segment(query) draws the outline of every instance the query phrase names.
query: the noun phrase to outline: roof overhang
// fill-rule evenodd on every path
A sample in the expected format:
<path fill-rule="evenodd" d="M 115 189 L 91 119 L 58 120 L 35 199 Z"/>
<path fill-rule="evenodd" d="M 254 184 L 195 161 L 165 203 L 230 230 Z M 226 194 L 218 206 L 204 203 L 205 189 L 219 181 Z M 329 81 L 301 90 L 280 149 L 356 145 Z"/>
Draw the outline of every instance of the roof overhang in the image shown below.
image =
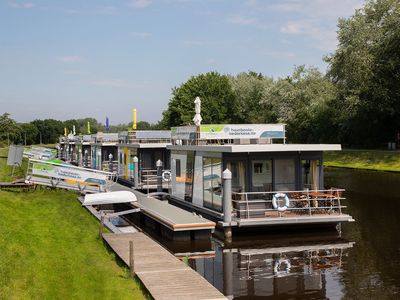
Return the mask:
<path fill-rule="evenodd" d="M 341 151 L 341 144 L 252 144 L 250 145 L 175 145 L 167 146 L 167 149 L 174 150 L 198 151 L 215 152 L 238 153 L 261 152 L 301 152 L 324 151 Z"/>

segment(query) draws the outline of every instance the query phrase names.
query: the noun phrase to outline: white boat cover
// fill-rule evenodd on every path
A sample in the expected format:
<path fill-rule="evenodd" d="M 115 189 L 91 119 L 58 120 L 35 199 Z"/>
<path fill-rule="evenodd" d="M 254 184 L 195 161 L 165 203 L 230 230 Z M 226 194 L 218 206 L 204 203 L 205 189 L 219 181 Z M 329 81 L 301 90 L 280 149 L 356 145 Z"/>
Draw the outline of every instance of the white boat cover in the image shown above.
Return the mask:
<path fill-rule="evenodd" d="M 113 192 L 109 192 L 93 194 L 89 194 L 85 195 L 85 200 L 84 198 L 83 205 L 86 206 L 91 205 L 112 204 L 122 203 L 133 202 L 137 201 L 135 194 L 129 191 L 117 191 Z"/>

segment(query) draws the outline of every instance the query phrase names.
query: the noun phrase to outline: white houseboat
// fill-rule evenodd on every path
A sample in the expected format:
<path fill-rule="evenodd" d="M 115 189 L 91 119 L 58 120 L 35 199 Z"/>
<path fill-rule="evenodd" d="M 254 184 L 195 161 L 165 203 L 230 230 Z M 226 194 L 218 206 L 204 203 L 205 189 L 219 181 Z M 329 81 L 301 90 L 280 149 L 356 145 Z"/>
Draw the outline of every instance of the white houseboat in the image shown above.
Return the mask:
<path fill-rule="evenodd" d="M 285 124 L 229 124 L 219 125 L 184 126 L 172 128 L 172 145 L 167 147 L 171 152 L 171 164 L 172 182 L 170 192 L 172 202 L 217 221 L 220 227 L 224 227 L 228 237 L 232 227 L 260 227 L 278 225 L 335 225 L 341 222 L 354 221 L 350 215 L 343 213 L 343 190 L 335 188 L 324 189 L 323 151 L 342 150 L 339 144 L 290 144 L 286 142 Z M 224 175 L 227 179 L 228 183 L 224 183 Z M 224 172 L 227 168 L 231 172 Z M 225 190 L 226 197 L 222 197 Z"/>

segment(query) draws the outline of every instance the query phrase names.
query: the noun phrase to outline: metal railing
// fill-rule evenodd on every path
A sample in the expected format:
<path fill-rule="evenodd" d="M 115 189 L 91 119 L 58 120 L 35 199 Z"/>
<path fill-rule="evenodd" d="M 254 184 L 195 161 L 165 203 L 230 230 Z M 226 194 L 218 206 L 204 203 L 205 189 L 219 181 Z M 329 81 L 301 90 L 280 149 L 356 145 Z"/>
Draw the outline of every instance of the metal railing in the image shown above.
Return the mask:
<path fill-rule="evenodd" d="M 153 169 L 141 169 L 140 172 L 139 176 L 140 180 L 139 181 L 139 185 L 143 188 L 151 189 L 157 187 L 158 181 L 158 179 L 157 170 Z M 165 189 L 169 189 L 170 187 L 171 180 L 167 181 L 162 178 L 162 187 Z M 162 170 L 162 174 L 165 172 L 170 172 L 170 170 Z"/>
<path fill-rule="evenodd" d="M 307 216 L 309 217 L 325 215 L 342 215 L 342 209 L 347 208 L 340 203 L 346 198 L 342 197 L 342 193 L 346 190 L 335 188 L 320 190 L 281 191 L 263 192 L 232 192 L 233 211 L 236 217 L 242 219 L 275 217 L 286 218 L 290 217 Z M 288 200 L 288 206 L 285 197 L 276 197 L 280 194 L 287 196 Z M 275 203 L 276 207 L 273 206 L 273 196 L 276 195 Z"/>
<path fill-rule="evenodd" d="M 166 139 L 160 138 L 128 138 L 127 143 L 130 144 L 146 144 L 157 143 L 155 144 L 162 143 L 169 144 L 171 143 L 171 139 L 165 138 Z"/>

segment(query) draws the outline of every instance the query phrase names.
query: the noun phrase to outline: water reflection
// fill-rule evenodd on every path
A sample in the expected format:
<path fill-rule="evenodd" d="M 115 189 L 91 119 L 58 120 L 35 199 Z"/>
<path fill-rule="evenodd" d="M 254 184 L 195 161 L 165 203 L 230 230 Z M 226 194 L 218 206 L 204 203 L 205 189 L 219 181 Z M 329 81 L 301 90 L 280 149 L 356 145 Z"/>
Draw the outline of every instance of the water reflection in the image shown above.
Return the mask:
<path fill-rule="evenodd" d="M 341 272 L 348 256 L 348 250 L 355 244 L 341 238 L 337 235 L 316 236 L 299 235 L 295 238 L 279 237 L 275 236 L 269 240 L 261 237 L 253 236 L 250 242 L 238 241 L 226 246 L 221 241 L 213 240 L 215 256 L 203 258 L 189 259 L 190 266 L 198 272 L 228 297 L 232 299 L 247 299 L 290 298 L 294 299 L 301 298 L 324 299 L 328 297 L 341 297 L 342 284 L 336 274 Z"/>

